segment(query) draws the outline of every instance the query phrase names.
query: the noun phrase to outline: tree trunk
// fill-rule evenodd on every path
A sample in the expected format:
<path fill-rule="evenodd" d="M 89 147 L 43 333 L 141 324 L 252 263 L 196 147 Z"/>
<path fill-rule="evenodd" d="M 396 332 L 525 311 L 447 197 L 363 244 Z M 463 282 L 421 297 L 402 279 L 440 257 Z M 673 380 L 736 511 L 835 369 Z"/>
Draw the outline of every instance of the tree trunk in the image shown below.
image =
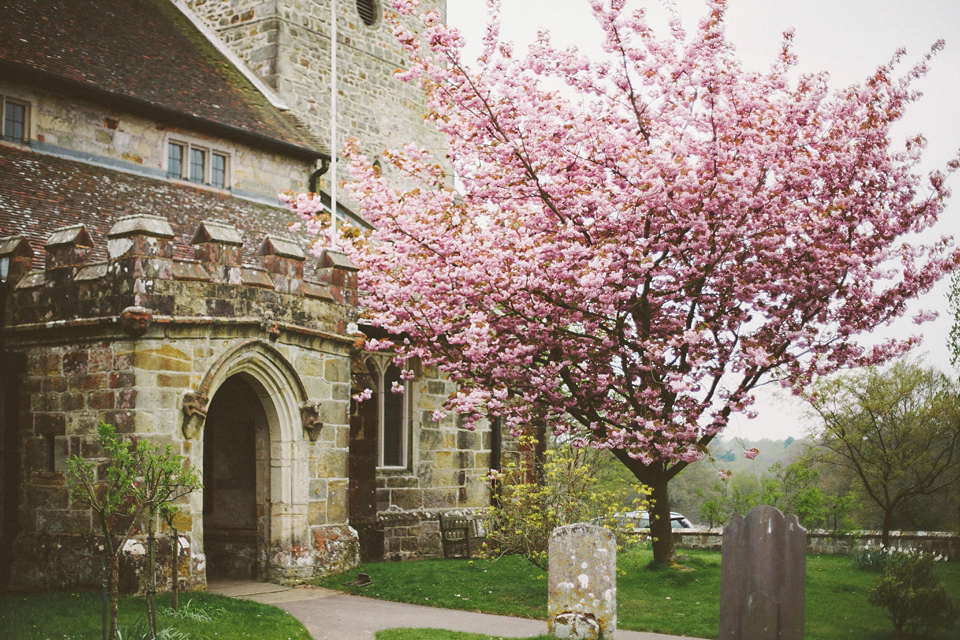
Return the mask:
<path fill-rule="evenodd" d="M 179 575 L 179 564 L 178 560 L 179 552 L 179 545 L 178 532 L 176 528 L 171 525 L 171 542 L 172 564 L 171 570 L 172 580 L 172 587 L 171 606 L 173 611 L 178 611 Z"/>
<path fill-rule="evenodd" d="M 670 514 L 670 503 L 668 489 L 668 480 L 664 479 L 662 475 L 651 482 L 644 482 L 651 488 L 649 513 L 650 517 L 650 532 L 655 564 L 665 564 L 669 565 L 675 563 L 675 551 Z"/>
<path fill-rule="evenodd" d="M 890 540 L 890 533 L 893 517 L 893 511 L 891 507 L 884 510 L 882 527 L 881 544 L 883 548 L 888 548 Z"/>
<path fill-rule="evenodd" d="M 548 435 L 546 422 L 538 420 L 535 423 L 535 432 L 536 442 L 534 448 L 534 467 L 536 482 L 538 486 L 545 486 L 546 482 L 546 474 L 545 467 Z"/>
<path fill-rule="evenodd" d="M 108 635 L 108 640 L 116 640 L 118 616 L 119 588 L 119 554 L 121 550 L 118 545 L 112 552 L 110 560 L 110 625 Z"/>
<path fill-rule="evenodd" d="M 650 531 L 655 564 L 675 564 L 675 552 L 670 515 L 671 510 L 668 489 L 668 482 L 687 465 L 678 464 L 669 469 L 657 464 L 649 466 L 643 465 L 639 460 L 632 458 L 622 449 L 613 449 L 613 454 L 635 477 L 640 483 L 650 489 L 649 503 Z"/>
<path fill-rule="evenodd" d="M 103 548 L 101 572 L 101 640 L 108 640 L 109 598 L 109 568 L 110 564 L 109 543 L 105 542 Z"/>
<path fill-rule="evenodd" d="M 157 635 L 156 626 L 156 548 L 155 525 L 155 514 L 151 512 L 148 524 L 148 567 L 149 572 L 148 581 L 148 590 L 146 599 L 148 620 L 150 631 L 150 638 L 155 639 Z"/>

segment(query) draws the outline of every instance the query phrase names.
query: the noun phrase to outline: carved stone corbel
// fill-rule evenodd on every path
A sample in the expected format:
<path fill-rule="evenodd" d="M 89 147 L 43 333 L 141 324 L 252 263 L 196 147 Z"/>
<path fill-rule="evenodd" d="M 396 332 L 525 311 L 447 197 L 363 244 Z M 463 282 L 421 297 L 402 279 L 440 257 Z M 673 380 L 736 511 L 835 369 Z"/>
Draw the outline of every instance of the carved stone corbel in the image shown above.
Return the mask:
<path fill-rule="evenodd" d="M 123 331 L 134 338 L 138 338 L 144 335 L 147 331 L 152 320 L 152 314 L 151 310 L 140 306 L 131 306 L 125 308 L 120 315 L 120 325 Z"/>
<path fill-rule="evenodd" d="M 182 428 L 184 436 L 188 439 L 194 439 L 198 434 L 204 423 L 207 413 L 207 405 L 209 401 L 208 397 L 200 393 L 194 392 L 187 392 L 184 396 L 182 409 L 183 413 L 183 424 Z"/>
<path fill-rule="evenodd" d="M 320 402 L 314 401 L 307 401 L 300 405 L 300 410 L 303 428 L 312 443 L 318 439 L 324 424 L 320 418 Z"/>

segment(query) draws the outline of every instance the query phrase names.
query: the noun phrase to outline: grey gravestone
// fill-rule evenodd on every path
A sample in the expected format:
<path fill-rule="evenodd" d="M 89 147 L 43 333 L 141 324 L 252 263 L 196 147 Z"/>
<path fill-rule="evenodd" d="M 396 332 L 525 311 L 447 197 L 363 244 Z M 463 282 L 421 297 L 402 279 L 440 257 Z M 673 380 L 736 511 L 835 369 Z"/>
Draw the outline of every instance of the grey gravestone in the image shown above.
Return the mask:
<path fill-rule="evenodd" d="M 720 616 L 720 640 L 804 640 L 806 532 L 800 525 L 795 515 L 783 516 L 775 507 L 763 505 L 751 510 L 745 518 L 737 514 L 723 531 Z"/>
<path fill-rule="evenodd" d="M 580 640 L 613 640 L 616 628 L 616 542 L 612 531 L 590 524 L 581 523 L 555 528 L 549 541 L 548 631 L 556 637 Z"/>

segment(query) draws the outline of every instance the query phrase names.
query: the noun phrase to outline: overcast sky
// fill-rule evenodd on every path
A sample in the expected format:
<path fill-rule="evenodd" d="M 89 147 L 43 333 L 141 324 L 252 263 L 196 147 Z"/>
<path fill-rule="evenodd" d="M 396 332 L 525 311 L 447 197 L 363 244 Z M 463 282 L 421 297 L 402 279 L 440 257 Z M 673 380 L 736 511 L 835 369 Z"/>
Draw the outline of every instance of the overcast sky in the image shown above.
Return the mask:
<path fill-rule="evenodd" d="M 795 29 L 794 48 L 803 72 L 829 71 L 834 88 L 863 80 L 880 65 L 888 62 L 898 48 L 905 47 L 909 66 L 920 59 L 938 39 L 946 40 L 946 48 L 935 57 L 930 73 L 914 86 L 925 94 L 919 103 L 912 105 L 895 132 L 900 139 L 919 132 L 930 141 L 925 157 L 928 167 L 941 166 L 960 149 L 960 0 L 729 0 L 726 32 L 748 69 L 765 70 L 778 54 L 783 30 Z M 539 30 L 548 30 L 557 45 L 574 45 L 591 54 L 599 54 L 600 31 L 593 20 L 587 0 L 503 0 L 503 37 L 525 47 Z M 753 420 L 737 419 L 725 434 L 749 439 L 797 437 L 804 434 L 805 424 L 800 418 L 802 406 L 788 399 L 778 399 L 765 390 L 758 394 L 759 417 Z M 922 308 L 940 311 L 940 320 L 918 327 L 907 320 L 885 329 L 886 335 L 904 336 L 922 332 L 925 341 L 918 351 L 929 362 L 953 374 L 945 344 L 952 320 L 947 316 L 946 281 L 913 306 L 911 313 Z M 448 22 L 461 30 L 475 55 L 485 22 L 485 0 L 447 0 Z M 960 176 L 954 176 L 950 184 L 957 194 L 940 222 L 941 233 L 960 234 Z M 688 32 L 693 30 L 706 5 L 701 0 L 678 1 Z M 650 12 L 662 12 L 660 0 L 635 0 L 634 6 L 647 6 Z"/>

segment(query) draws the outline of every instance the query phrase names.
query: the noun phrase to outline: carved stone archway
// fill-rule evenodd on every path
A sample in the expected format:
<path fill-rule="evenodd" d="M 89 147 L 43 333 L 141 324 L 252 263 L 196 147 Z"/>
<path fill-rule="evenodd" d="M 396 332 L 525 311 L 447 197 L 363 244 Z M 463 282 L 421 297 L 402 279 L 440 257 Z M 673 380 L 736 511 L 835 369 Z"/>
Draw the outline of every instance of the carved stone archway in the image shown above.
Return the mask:
<path fill-rule="evenodd" d="M 269 476 L 267 480 L 269 491 L 266 506 L 269 513 L 263 545 L 268 549 L 266 573 L 273 574 L 277 568 L 268 565 L 281 560 L 275 558 L 277 549 L 293 549 L 310 543 L 307 508 L 308 476 L 306 446 L 318 428 L 302 382 L 293 367 L 275 347 L 260 340 L 249 340 L 233 347 L 214 362 L 198 387 L 184 396 L 183 415 L 183 429 L 185 437 L 203 442 L 203 423 L 212 398 L 224 383 L 234 377 L 241 377 L 256 396 L 262 406 L 269 432 Z M 305 419 L 308 429 L 305 436 Z"/>

